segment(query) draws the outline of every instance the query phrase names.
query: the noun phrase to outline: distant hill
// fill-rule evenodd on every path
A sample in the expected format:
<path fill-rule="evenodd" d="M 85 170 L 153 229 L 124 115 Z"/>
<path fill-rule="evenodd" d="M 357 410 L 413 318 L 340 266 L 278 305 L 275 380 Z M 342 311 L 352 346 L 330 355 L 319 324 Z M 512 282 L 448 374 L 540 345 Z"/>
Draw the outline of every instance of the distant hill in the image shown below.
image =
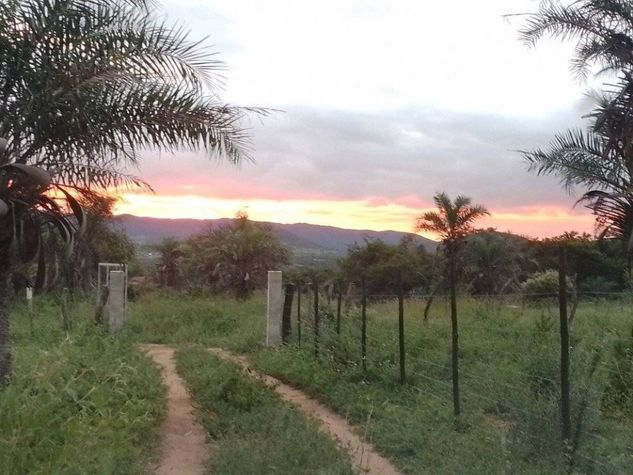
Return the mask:
<path fill-rule="evenodd" d="M 343 255 L 352 244 L 356 243 L 362 244 L 365 238 L 380 239 L 388 244 L 397 244 L 407 233 L 391 231 L 356 230 L 302 223 L 290 224 L 264 223 L 270 225 L 282 243 L 295 253 L 312 255 L 321 253 L 326 255 L 335 256 Z M 189 237 L 206 229 L 210 226 L 221 226 L 229 224 L 233 219 L 225 218 L 210 220 L 182 219 L 172 219 L 141 217 L 130 215 L 120 215 L 115 217 L 115 221 L 128 235 L 136 243 L 142 245 L 149 245 L 156 244 L 165 238 L 170 237 L 181 240 Z M 413 235 L 416 243 L 422 244 L 427 251 L 433 252 L 437 246 L 436 242 L 417 235 Z"/>

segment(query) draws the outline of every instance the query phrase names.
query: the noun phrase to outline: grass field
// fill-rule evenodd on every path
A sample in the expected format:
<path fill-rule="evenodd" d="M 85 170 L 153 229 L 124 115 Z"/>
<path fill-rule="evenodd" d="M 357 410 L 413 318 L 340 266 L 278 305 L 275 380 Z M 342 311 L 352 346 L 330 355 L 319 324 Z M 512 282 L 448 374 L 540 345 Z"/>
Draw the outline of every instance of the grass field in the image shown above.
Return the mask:
<path fill-rule="evenodd" d="M 325 318 L 321 332 L 320 359 L 315 361 L 309 324 L 303 331 L 303 345 L 293 344 L 279 350 L 262 350 L 252 356 L 259 368 L 305 389 L 364 427 L 370 439 L 406 473 L 460 473 L 467 467 L 466 473 L 564 473 L 567 467 L 560 440 L 559 409 L 557 307 L 553 302 L 524 306 L 514 303 L 464 299 L 460 303 L 460 357 L 463 415 L 459 430 L 452 415 L 450 349 L 450 328 L 446 302 L 438 302 L 428 323 L 422 321 L 422 302 L 410 302 L 406 309 L 407 385 L 399 385 L 397 325 L 397 308 L 394 301 L 370 306 L 368 318 L 368 369 L 363 373 L 360 363 L 360 324 L 357 310 L 346 315 L 341 336 L 335 335 L 333 319 Z M 633 307 L 625 302 L 601 302 L 580 304 L 573 324 L 572 339 L 572 396 L 575 449 L 571 455 L 575 470 L 581 473 L 627 473 L 633 465 L 633 385 L 628 386 L 628 399 L 612 387 L 614 382 L 633 382 L 630 363 L 614 360 L 614 345 L 632 345 Z"/>
<path fill-rule="evenodd" d="M 248 380 L 229 364 L 219 362 L 201 348 L 219 346 L 249 354 L 258 368 L 300 387 L 350 419 L 403 473 L 515 473 L 536 474 L 565 473 L 569 468 L 567 454 L 576 473 L 628 474 L 633 463 L 633 305 L 625 300 L 581 302 L 572 325 L 572 368 L 573 448 L 561 448 L 559 424 L 558 317 L 554 301 L 525 305 L 518 301 L 460 299 L 460 357 L 463 415 L 457 430 L 452 413 L 450 367 L 450 331 L 446 301 L 437 300 L 428 322 L 422 322 L 422 301 L 406 302 L 407 382 L 399 383 L 396 306 L 394 301 L 373 302 L 369 307 L 367 372 L 360 368 L 360 314 L 354 306 L 343 314 L 342 335 L 336 335 L 332 307 L 323 306 L 319 359 L 314 357 L 309 298 L 304 298 L 302 344 L 296 342 L 296 312 L 293 316 L 293 342 L 277 349 L 264 349 L 265 305 L 263 294 L 241 303 L 219 297 L 193 297 L 170 293 L 150 293 L 131 304 L 129 323 L 117 338 L 103 333 L 90 323 L 91 305 L 74 306 L 75 327 L 69 334 L 61 331 L 56 303 L 42 302 L 32 336 L 24 309 L 18 309 L 12 337 L 16 351 L 16 379 L 0 397 L 0 465 L 11 473 L 88 473 L 105 466 L 105 473 L 142 473 L 156 443 L 155 431 L 162 409 L 163 393 L 154 367 L 133 349 L 134 342 L 167 343 L 180 348 L 179 366 L 200 407 L 203 422 L 219 452 L 213 466 L 218 473 L 349 473 L 349 463 L 313 426 L 256 383 Z"/>
<path fill-rule="evenodd" d="M 563 473 L 568 468 L 559 436 L 557 305 L 552 301 L 524 306 L 519 302 L 464 299 L 460 302 L 462 400 L 464 412 L 459 432 L 452 415 L 449 342 L 450 336 L 446 303 L 440 300 L 434 305 L 429 323 L 422 322 L 422 302 L 408 302 L 406 309 L 407 385 L 399 385 L 396 310 L 395 301 L 370 305 L 368 329 L 368 371 L 361 371 L 359 312 L 353 308 L 343 316 L 342 336 L 334 334 L 333 308 L 323 307 L 319 361 L 314 359 L 309 299 L 304 298 L 303 341 L 272 350 L 263 349 L 265 304 L 262 295 L 241 304 L 221 299 L 189 298 L 153 294 L 139 301 L 129 329 L 138 337 L 149 335 L 157 342 L 221 346 L 249 353 L 259 368 L 301 387 L 362 426 L 367 436 L 406 473 L 456 473 L 468 466 L 468 473 Z M 630 369 L 622 360 L 616 365 L 613 346 L 629 344 L 633 315 L 633 306 L 623 301 L 598 301 L 580 303 L 572 328 L 572 379 L 575 441 L 574 468 L 583 473 L 626 473 L 633 464 L 633 424 L 631 399 L 621 399 L 608 385 L 614 381 L 626 382 Z M 614 379 L 614 371 L 623 377 Z"/>
<path fill-rule="evenodd" d="M 0 472 L 4 474 L 33 474 L 142 473 L 153 456 L 157 440 L 157 426 L 164 411 L 164 391 L 157 372 L 149 361 L 133 348 L 131 339 L 120 336 L 112 337 L 88 321 L 93 309 L 85 302 L 73 307 L 74 327 L 69 333 L 61 330 L 58 301 L 49 298 L 36 300 L 36 318 L 31 332 L 28 313 L 24 307 L 17 307 L 14 312 L 12 337 L 15 359 L 14 377 L 10 385 L 0 393 Z"/>
<path fill-rule="evenodd" d="M 255 474 L 304 474 L 341 475 L 353 473 L 348 457 L 340 451 L 329 437 L 319 431 L 315 422 L 308 420 L 282 401 L 268 388 L 246 375 L 232 363 L 223 362 L 202 349 L 188 349 L 181 352 L 178 358 L 178 370 L 188 382 L 201 408 L 202 421 L 212 440 L 214 451 L 209 473 L 232 475 Z"/>

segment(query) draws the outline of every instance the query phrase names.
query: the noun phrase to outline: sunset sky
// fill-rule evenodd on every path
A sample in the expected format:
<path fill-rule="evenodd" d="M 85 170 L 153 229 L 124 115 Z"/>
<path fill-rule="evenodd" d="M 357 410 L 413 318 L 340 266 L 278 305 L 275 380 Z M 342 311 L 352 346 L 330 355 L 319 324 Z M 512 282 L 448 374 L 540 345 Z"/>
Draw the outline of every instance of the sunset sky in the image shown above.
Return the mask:
<path fill-rule="evenodd" d="M 530 49 L 519 41 L 516 32 L 521 20 L 502 15 L 535 11 L 539 2 L 526 0 L 427 2 L 416 0 L 266 0 L 164 0 L 160 14 L 191 29 L 194 39 L 208 35 L 211 47 L 227 65 L 222 99 L 236 105 L 269 107 L 280 110 L 262 121 L 255 119 L 244 125 L 252 130 L 255 161 L 237 167 L 206 157 L 204 153 L 144 154 L 141 168 L 135 172 L 155 187 L 156 195 L 125 193 L 117 212 L 159 217 L 215 218 L 232 216 L 239 210 L 246 210 L 252 219 L 287 223 L 304 222 L 362 229 L 411 231 L 416 217 L 432 206 L 432 195 L 439 191 L 466 195 L 489 208 L 493 215 L 479 224 L 538 237 L 556 235 L 566 230 L 593 231 L 592 216 L 574 204 L 580 193 L 567 194 L 555 178 L 530 175 L 518 151 L 546 146 L 555 132 L 583 124 L 580 117 L 592 107 L 584 92 L 589 86 L 578 81 L 569 70 L 570 46 L 547 40 Z"/>

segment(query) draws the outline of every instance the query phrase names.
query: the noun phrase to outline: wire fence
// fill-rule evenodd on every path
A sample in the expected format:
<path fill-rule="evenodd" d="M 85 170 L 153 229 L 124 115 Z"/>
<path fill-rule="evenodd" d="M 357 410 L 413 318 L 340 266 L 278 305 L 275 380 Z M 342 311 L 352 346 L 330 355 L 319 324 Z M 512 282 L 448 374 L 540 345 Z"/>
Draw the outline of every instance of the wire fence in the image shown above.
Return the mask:
<path fill-rule="evenodd" d="M 583 464 L 583 470 L 592 470 L 602 473 L 618 473 L 623 457 L 633 464 L 633 292 L 574 291 L 566 293 L 570 315 L 570 365 L 571 435 L 561 441 L 561 396 L 560 337 L 558 323 L 560 293 L 524 293 L 471 296 L 460 296 L 458 304 L 459 326 L 459 358 L 460 396 L 464 413 L 491 414 L 507 420 L 508 432 L 502 431 L 504 438 L 529 441 L 545 450 L 553 445 L 560 445 L 568 466 Z M 405 374 L 404 386 L 426 397 L 443 410 L 451 411 L 452 373 L 449 296 L 411 293 L 404 296 L 403 334 L 404 350 L 400 349 L 398 294 L 320 294 L 318 300 L 318 318 L 315 318 L 314 289 L 303 287 L 301 294 L 301 307 L 293 306 L 291 330 L 286 342 L 292 347 L 312 352 L 322 365 L 332 365 L 344 377 L 345 371 L 365 371 L 373 377 L 395 385 L 399 383 L 399 370 Z M 630 345 L 629 362 L 618 362 L 614 350 L 617 345 Z M 612 427 L 622 422 L 622 414 L 629 414 L 624 429 L 613 431 Z M 430 298 L 434 301 L 427 320 L 423 314 Z M 631 386 L 617 388 L 613 381 Z M 491 429 L 496 438 L 500 435 L 498 430 Z"/>

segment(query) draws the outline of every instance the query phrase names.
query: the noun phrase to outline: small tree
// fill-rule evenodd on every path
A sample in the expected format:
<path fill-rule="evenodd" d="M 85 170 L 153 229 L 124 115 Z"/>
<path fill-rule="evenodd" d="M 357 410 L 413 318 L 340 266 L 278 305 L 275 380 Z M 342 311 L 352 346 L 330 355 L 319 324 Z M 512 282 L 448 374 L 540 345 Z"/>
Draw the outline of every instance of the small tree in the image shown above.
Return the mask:
<path fill-rule="evenodd" d="M 216 228 L 211 228 L 204 233 L 188 240 L 189 250 L 186 256 L 189 266 L 194 272 L 205 271 L 204 279 L 218 291 L 228 291 L 239 299 L 248 298 L 255 288 L 262 286 L 266 281 L 267 271 L 286 264 L 290 258 L 288 252 L 268 225 L 251 222 L 245 213 L 240 213 L 230 225 Z"/>
<path fill-rule="evenodd" d="M 178 287 L 181 282 L 181 266 L 184 253 L 182 249 L 182 245 L 178 240 L 171 238 L 165 238 L 156 248 L 160 255 L 157 267 L 158 280 L 160 285 L 166 287 Z"/>
<path fill-rule="evenodd" d="M 367 350 L 367 318 L 366 314 L 367 304 L 367 295 L 369 291 L 377 288 L 371 286 L 373 281 L 372 277 L 380 263 L 388 260 L 391 254 L 390 247 L 382 241 L 378 239 L 372 240 L 366 239 L 364 245 L 360 246 L 356 244 L 349 249 L 346 258 L 340 262 L 341 268 L 349 281 L 354 281 L 360 283 L 361 295 L 361 364 L 364 371 L 366 370 Z"/>
<path fill-rule="evenodd" d="M 347 280 L 359 282 L 361 290 L 361 355 L 363 369 L 366 369 L 366 354 L 367 350 L 366 339 L 366 310 L 367 296 L 373 294 L 397 294 L 399 302 L 399 320 L 401 379 L 404 383 L 404 324 L 403 305 L 404 293 L 422 284 L 422 270 L 425 266 L 423 251 L 415 246 L 410 239 L 404 238 L 399 246 L 391 246 L 378 239 L 371 240 L 367 239 L 363 246 L 355 245 L 349 249 L 347 257 L 340 263 L 341 273 Z"/>
<path fill-rule="evenodd" d="M 438 210 L 425 213 L 417 219 L 416 227 L 417 231 L 426 231 L 435 233 L 441 238 L 446 259 L 450 295 L 452 342 L 452 372 L 454 415 L 459 418 L 460 412 L 458 354 L 459 350 L 458 339 L 458 326 L 456 296 L 456 289 L 458 278 L 458 258 L 464 246 L 465 238 L 473 232 L 473 223 L 478 219 L 490 213 L 483 206 L 471 205 L 471 199 L 460 195 L 453 201 L 444 193 L 438 193 L 433 198 Z"/>
<path fill-rule="evenodd" d="M 134 244 L 123 230 L 115 227 L 112 219 L 114 206 L 117 198 L 97 193 L 87 192 L 78 198 L 79 203 L 85 211 L 86 217 L 86 226 L 84 232 L 76 240 L 74 250 L 69 263 L 69 273 L 67 285 L 71 288 L 79 288 L 88 289 L 95 285 L 99 262 L 129 263 L 134 259 L 135 249 Z"/>

